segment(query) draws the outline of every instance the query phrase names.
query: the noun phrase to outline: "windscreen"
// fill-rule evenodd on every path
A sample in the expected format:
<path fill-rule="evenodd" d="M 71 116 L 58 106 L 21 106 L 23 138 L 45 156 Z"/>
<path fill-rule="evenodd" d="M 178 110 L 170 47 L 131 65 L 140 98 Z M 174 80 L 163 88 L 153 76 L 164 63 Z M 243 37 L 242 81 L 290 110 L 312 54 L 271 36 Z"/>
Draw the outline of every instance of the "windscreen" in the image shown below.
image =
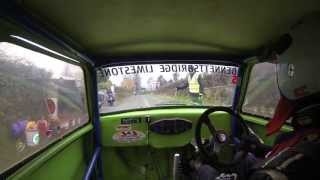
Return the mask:
<path fill-rule="evenodd" d="M 132 110 L 157 107 L 182 106 L 191 106 L 195 107 L 208 106 L 231 106 L 235 89 L 237 82 L 238 67 L 213 64 L 141 64 L 137 65 L 111 66 L 103 68 L 97 71 L 98 83 L 98 94 L 100 113 L 105 113 L 119 111 Z"/>

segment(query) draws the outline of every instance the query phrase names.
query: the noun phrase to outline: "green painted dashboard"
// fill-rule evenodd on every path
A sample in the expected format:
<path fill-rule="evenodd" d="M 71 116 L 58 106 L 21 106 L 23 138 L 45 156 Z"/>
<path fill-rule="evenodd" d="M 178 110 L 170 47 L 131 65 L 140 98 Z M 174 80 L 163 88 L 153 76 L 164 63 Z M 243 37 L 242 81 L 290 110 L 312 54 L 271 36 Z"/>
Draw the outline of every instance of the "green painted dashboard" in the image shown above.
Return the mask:
<path fill-rule="evenodd" d="M 150 146 L 154 148 L 161 148 L 180 147 L 190 143 L 194 136 L 194 130 L 196 123 L 201 115 L 206 109 L 204 108 L 178 108 L 176 109 L 158 109 L 129 112 L 111 115 L 106 115 L 101 117 L 102 135 L 102 145 L 107 147 L 142 146 Z M 159 134 L 151 131 L 150 130 L 149 124 L 162 119 L 173 119 L 171 118 L 183 119 L 192 122 L 192 128 L 180 134 L 168 135 Z M 215 112 L 210 115 L 210 119 L 218 129 L 224 130 L 228 132 L 230 131 L 230 115 L 224 112 Z M 204 129 L 203 135 L 208 137 L 208 130 Z M 121 139 L 122 134 L 125 138 Z"/>
<path fill-rule="evenodd" d="M 102 143 L 103 147 L 102 152 L 103 166 L 103 170 L 107 179 L 113 179 L 117 180 L 124 179 L 138 180 L 145 179 L 172 179 L 172 160 L 175 153 L 181 153 L 184 157 L 191 152 L 189 143 L 194 140 L 195 128 L 199 118 L 207 108 L 164 108 L 166 109 L 150 109 L 112 114 L 101 116 Z M 168 135 L 158 134 L 154 132 L 150 131 L 150 124 L 157 121 L 165 119 L 179 119 L 177 118 L 192 122 L 192 128 L 180 134 Z M 247 123 L 267 144 L 272 144 L 274 137 L 268 137 L 264 136 L 265 132 L 265 124 L 267 121 L 261 118 L 255 118 L 243 115 L 242 116 Z M 208 117 L 218 130 L 230 131 L 231 116 L 225 112 L 214 112 Z M 123 132 L 131 132 L 135 131 L 133 139 L 126 139 L 127 142 L 117 136 Z M 204 126 L 202 137 L 205 138 L 209 137 L 209 130 Z"/>
<path fill-rule="evenodd" d="M 206 108 L 167 108 L 163 109 L 152 109 L 135 111 L 105 115 L 101 117 L 102 142 L 103 147 L 102 151 L 103 167 L 103 171 L 106 172 L 105 179 L 113 179 L 117 180 L 124 179 L 138 180 L 145 179 L 172 179 L 172 160 L 175 152 L 185 155 L 191 152 L 188 145 L 194 138 L 195 131 L 195 126 L 199 118 Z M 169 135 L 158 134 L 154 132 L 150 131 L 150 124 L 163 119 L 182 119 L 193 123 L 191 129 L 179 134 Z M 213 122 L 217 129 L 222 129 L 226 131 L 230 131 L 230 115 L 224 112 L 215 112 L 208 117 Z M 117 136 L 123 132 L 131 132 L 131 136 L 124 137 L 134 137 L 125 141 Z M 203 137 L 209 137 L 209 130 L 204 128 L 203 131 Z"/>

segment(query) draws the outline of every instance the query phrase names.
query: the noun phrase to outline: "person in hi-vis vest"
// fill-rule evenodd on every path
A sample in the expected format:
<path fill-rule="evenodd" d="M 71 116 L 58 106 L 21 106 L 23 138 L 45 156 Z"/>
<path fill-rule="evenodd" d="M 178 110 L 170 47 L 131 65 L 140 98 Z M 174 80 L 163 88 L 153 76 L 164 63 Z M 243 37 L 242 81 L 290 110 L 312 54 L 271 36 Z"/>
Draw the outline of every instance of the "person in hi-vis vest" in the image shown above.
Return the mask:
<path fill-rule="evenodd" d="M 202 104 L 203 87 L 201 81 L 201 74 L 199 73 L 194 72 L 190 72 L 188 76 L 188 90 L 190 95 L 193 102 Z"/>
<path fill-rule="evenodd" d="M 202 73 L 194 72 L 191 65 L 191 68 L 189 68 L 189 73 L 187 77 L 187 83 L 180 85 L 177 87 L 177 91 L 187 89 L 192 101 L 195 103 L 200 104 L 202 104 L 203 88 L 203 86 L 201 74 Z"/>

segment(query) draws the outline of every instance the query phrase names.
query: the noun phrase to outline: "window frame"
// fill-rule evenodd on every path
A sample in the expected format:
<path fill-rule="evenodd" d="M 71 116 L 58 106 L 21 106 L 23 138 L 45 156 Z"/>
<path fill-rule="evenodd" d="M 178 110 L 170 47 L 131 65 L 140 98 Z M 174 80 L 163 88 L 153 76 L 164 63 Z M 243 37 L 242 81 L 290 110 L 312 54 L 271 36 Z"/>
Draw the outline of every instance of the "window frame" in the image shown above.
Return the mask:
<path fill-rule="evenodd" d="M 5 36 L 5 38 L 1 37 L 0 33 L 0 42 L 7 43 L 18 46 L 37 53 L 48 56 L 55 59 L 55 60 L 64 62 L 70 64 L 74 65 L 80 68 L 83 74 L 84 89 L 85 101 L 84 106 L 85 104 L 86 113 L 88 117 L 87 122 L 77 127 L 54 139 L 50 142 L 42 147 L 32 152 L 18 161 L 14 163 L 10 166 L 4 169 L 0 174 L 0 178 L 4 177 L 8 177 L 16 171 L 25 165 L 30 162 L 43 153 L 56 145 L 66 138 L 71 136 L 78 131 L 83 128 L 93 123 L 92 114 L 92 106 L 90 103 L 94 99 L 91 99 L 89 95 L 91 90 L 90 85 L 91 80 L 89 77 L 90 71 L 86 64 L 81 60 L 72 58 L 68 59 L 68 56 L 50 49 L 50 47 L 39 44 L 41 46 L 48 49 L 48 50 L 43 49 L 23 41 L 12 38 L 12 35 Z M 33 43 L 37 43 L 33 41 L 29 41 Z M 63 55 L 65 56 L 60 56 L 59 54 Z M 32 38 L 34 36 L 31 36 L 31 40 Z M 71 61 L 70 59 L 75 59 Z M 49 44 L 50 46 L 50 41 Z"/>

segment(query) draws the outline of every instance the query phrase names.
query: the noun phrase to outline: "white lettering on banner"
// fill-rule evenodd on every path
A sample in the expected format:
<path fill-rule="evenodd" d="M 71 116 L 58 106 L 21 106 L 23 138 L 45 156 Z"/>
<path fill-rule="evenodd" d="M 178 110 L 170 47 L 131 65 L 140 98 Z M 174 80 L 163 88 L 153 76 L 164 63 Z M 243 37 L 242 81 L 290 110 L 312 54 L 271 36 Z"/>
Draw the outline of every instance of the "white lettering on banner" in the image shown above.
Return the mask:
<path fill-rule="evenodd" d="M 104 68 L 104 72 L 105 76 L 110 76 L 125 75 L 134 74 L 149 73 L 153 73 L 153 66 L 151 65 L 131 65 L 129 66 L 121 66 L 106 68 Z"/>
<path fill-rule="evenodd" d="M 113 76 L 122 75 L 139 74 L 148 73 L 161 72 L 159 73 L 166 72 L 189 72 L 210 73 L 219 73 L 229 75 L 237 76 L 238 72 L 238 68 L 237 67 L 229 66 L 218 65 L 198 64 L 159 64 L 157 65 L 134 65 L 124 66 L 108 67 L 103 69 L 103 72 L 105 76 Z"/>

